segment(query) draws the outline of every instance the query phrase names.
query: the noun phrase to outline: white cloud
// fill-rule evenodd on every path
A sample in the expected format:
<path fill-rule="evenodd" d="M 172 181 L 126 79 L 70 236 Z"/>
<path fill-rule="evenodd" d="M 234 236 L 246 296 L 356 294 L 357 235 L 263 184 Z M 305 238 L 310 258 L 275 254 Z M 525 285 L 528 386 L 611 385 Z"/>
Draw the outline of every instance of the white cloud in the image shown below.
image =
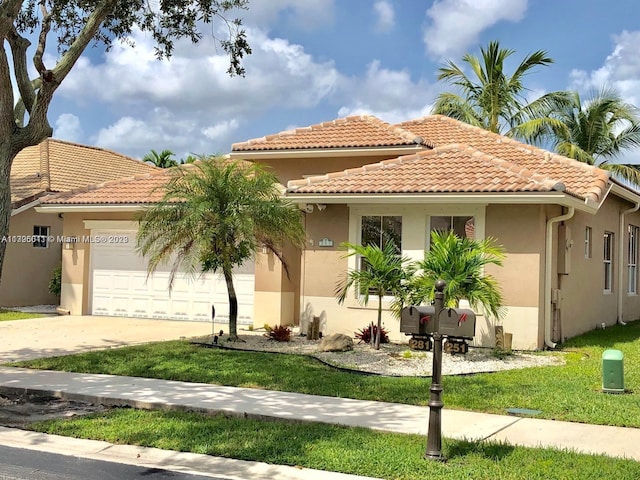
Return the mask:
<path fill-rule="evenodd" d="M 624 31 L 620 34 L 612 36 L 615 43 L 612 53 L 604 61 L 602 66 L 589 72 L 575 69 L 570 72 L 571 88 L 576 89 L 583 93 L 588 93 L 592 91 L 597 91 L 604 87 L 614 87 L 626 101 L 640 107 L 640 31 Z"/>
<path fill-rule="evenodd" d="M 230 133 L 238 129 L 239 125 L 239 121 L 237 119 L 233 119 L 229 121 L 222 121 L 210 126 L 203 128 L 202 132 L 207 138 L 216 140 L 216 139 L 228 137 Z"/>
<path fill-rule="evenodd" d="M 54 133 L 54 137 L 58 139 L 74 142 L 78 142 L 82 139 L 83 131 L 79 117 L 70 113 L 64 113 L 59 115 L 55 122 Z"/>
<path fill-rule="evenodd" d="M 393 5 L 387 0 L 377 0 L 374 5 L 374 12 L 377 20 L 376 23 L 376 30 L 380 32 L 388 32 L 392 30 L 395 25 L 395 13 Z"/>
<path fill-rule="evenodd" d="M 102 63 L 93 62 L 87 57 L 82 57 L 60 88 L 59 95 L 75 105 L 103 105 L 117 110 L 121 118 L 101 131 L 96 138 L 101 145 L 123 151 L 122 145 L 127 145 L 138 154 L 147 152 L 150 148 L 170 148 L 177 153 L 182 149 L 187 152 L 207 152 L 212 149 L 228 148 L 233 131 L 250 118 L 256 118 L 273 108 L 305 109 L 314 107 L 334 93 L 341 77 L 332 62 L 318 62 L 300 46 L 283 39 L 269 37 L 261 30 L 249 27 L 247 31 L 254 53 L 246 59 L 247 77 L 229 77 L 226 72 L 228 60 L 214 45 L 212 39 L 205 39 L 197 45 L 186 42 L 177 42 L 175 52 L 170 61 L 158 61 L 154 58 L 152 41 L 137 31 L 133 36 L 136 46 L 116 45 L 105 56 Z M 145 123 L 131 130 L 133 120 Z"/>
<path fill-rule="evenodd" d="M 523 18 L 527 8 L 527 0 L 436 0 L 426 13 L 428 20 L 423 32 L 423 37 L 428 53 L 437 57 L 455 56 L 463 52 L 470 46 L 475 45 L 481 32 L 501 21 L 517 22 Z"/>
<path fill-rule="evenodd" d="M 349 100 L 337 111 L 340 117 L 351 115 L 366 114 L 372 114 L 390 123 L 395 123 L 427 115 L 431 110 L 432 106 L 429 102 L 435 98 L 437 86 L 429 84 L 421 80 L 414 82 L 407 70 L 392 70 L 381 68 L 380 62 L 376 60 L 369 64 L 364 78 L 353 78 L 345 80 L 341 86 L 341 94 Z"/>

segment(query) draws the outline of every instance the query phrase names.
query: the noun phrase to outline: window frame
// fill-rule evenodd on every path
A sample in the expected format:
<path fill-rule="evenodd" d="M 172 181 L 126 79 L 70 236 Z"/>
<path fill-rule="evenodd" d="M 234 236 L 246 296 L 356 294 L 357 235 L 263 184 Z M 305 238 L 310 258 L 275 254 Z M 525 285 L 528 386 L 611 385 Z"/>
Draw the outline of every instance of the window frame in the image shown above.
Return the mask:
<path fill-rule="evenodd" d="M 33 228 L 33 237 L 32 248 L 40 248 L 44 249 L 49 248 L 49 243 L 48 238 L 50 235 L 50 226 L 34 225 Z M 41 237 L 39 238 L 36 240 L 37 237 Z M 44 233 L 42 233 L 44 228 Z"/>
<path fill-rule="evenodd" d="M 399 233 L 399 237 L 400 243 L 395 245 L 399 248 L 398 256 L 402 256 L 402 234 L 403 216 L 401 215 L 387 214 L 360 214 L 359 231 L 359 244 L 364 246 L 363 236 L 364 220 L 365 217 L 380 217 L 380 237 L 378 246 L 383 249 L 384 245 L 384 230 L 385 225 L 384 217 L 399 219 L 400 230 Z M 357 255 L 357 261 L 356 263 L 358 270 L 362 270 L 364 266 L 364 257 Z M 394 297 L 386 292 L 383 297 L 383 301 L 391 301 Z M 363 290 L 358 287 L 357 289 L 357 293 L 360 297 L 364 296 Z M 368 295 L 372 295 L 371 290 Z M 367 244 L 371 245 L 372 241 Z"/>
<path fill-rule="evenodd" d="M 604 267 L 603 276 L 603 293 L 608 294 L 613 293 L 614 281 L 613 277 L 614 273 L 614 246 L 615 236 L 613 232 L 605 231 L 603 237 L 603 263 Z"/>
<path fill-rule="evenodd" d="M 591 226 L 587 226 L 585 227 L 584 250 L 584 258 L 587 259 L 591 259 L 592 257 L 592 241 L 593 235 L 592 228 Z"/>
<path fill-rule="evenodd" d="M 640 231 L 640 227 L 629 223 L 628 228 L 628 239 L 627 252 L 628 256 L 627 261 L 627 295 L 638 295 L 638 242 Z"/>

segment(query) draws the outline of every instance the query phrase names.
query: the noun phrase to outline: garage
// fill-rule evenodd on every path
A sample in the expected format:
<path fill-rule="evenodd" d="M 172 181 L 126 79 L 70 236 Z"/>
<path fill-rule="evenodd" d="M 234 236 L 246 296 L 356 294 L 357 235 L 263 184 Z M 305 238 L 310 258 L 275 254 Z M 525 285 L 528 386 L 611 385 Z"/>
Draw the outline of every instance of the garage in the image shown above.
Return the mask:
<path fill-rule="evenodd" d="M 169 265 L 161 266 L 152 275 L 148 275 L 146 260 L 135 251 L 136 230 L 92 229 L 90 237 L 83 240 L 90 243 L 90 312 L 95 315 L 184 320 L 211 321 L 212 304 L 215 308 L 217 322 L 228 323 L 229 311 L 226 285 L 222 275 L 209 273 L 193 277 L 179 273 L 174 280 L 173 288 L 169 292 Z M 234 271 L 234 283 L 238 300 L 238 324 L 252 324 L 254 299 L 254 262 L 249 262 Z"/>

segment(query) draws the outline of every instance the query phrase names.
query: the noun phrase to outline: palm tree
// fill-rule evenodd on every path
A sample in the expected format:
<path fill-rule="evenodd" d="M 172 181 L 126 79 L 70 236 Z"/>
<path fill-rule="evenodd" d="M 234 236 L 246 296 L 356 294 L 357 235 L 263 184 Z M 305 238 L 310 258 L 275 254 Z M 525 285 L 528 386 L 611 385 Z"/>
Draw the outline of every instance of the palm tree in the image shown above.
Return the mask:
<path fill-rule="evenodd" d="M 538 111 L 543 110 L 551 103 L 555 104 L 562 103 L 562 99 L 566 96 L 566 92 L 551 92 L 530 103 L 524 98 L 527 91 L 523 83 L 523 78 L 538 66 L 547 66 L 554 62 L 545 51 L 536 51 L 525 58 L 509 77 L 504 70 L 504 61 L 513 54 L 514 50 L 501 48 L 499 42 L 493 41 L 485 48 L 481 48 L 481 58 L 468 53 L 463 56 L 462 61 L 469 65 L 475 78 L 468 77 L 460 67 L 450 60 L 439 71 L 438 79 L 458 87 L 460 94 L 448 92 L 440 94 L 433 109 L 433 113 L 448 116 L 469 124 L 497 133 L 512 135 L 512 128 L 536 117 Z"/>
<path fill-rule="evenodd" d="M 609 163 L 626 150 L 640 147 L 640 112 L 637 107 L 624 102 L 615 90 L 604 88 L 598 92 L 592 93 L 589 99 L 583 102 L 578 92 L 570 92 L 570 102 L 557 105 L 549 105 L 548 110 L 540 119 L 520 128 L 518 134 L 528 141 L 550 147 L 560 154 L 608 170 L 626 180 L 640 185 L 640 171 L 638 165 Z"/>
<path fill-rule="evenodd" d="M 143 162 L 147 162 L 152 164 L 160 168 L 168 168 L 173 167 L 178 165 L 178 163 L 175 159 L 171 158 L 175 155 L 171 150 L 166 149 L 159 153 L 152 149 L 152 150 L 143 157 Z"/>
<path fill-rule="evenodd" d="M 379 349 L 380 344 L 382 321 L 382 300 L 385 295 L 394 295 L 414 272 L 404 266 L 409 262 L 408 258 L 400 256 L 399 250 L 393 241 L 385 241 L 382 248 L 378 245 L 359 245 L 346 242 L 341 245 L 349 250 L 345 257 L 357 255 L 362 259 L 362 268 L 349 271 L 343 280 L 337 283 L 335 294 L 340 305 L 344 302 L 351 287 L 356 286 L 359 292 L 360 301 L 367 306 L 371 294 L 378 296 L 378 305 L 377 328 L 374 345 L 375 349 Z"/>
<path fill-rule="evenodd" d="M 446 306 L 457 307 L 461 299 L 466 299 L 474 309 L 481 308 L 498 320 L 502 317 L 502 295 L 496 280 L 489 275 L 484 275 L 484 266 L 491 264 L 501 266 L 505 255 L 502 247 L 496 246 L 491 238 L 480 240 L 462 238 L 450 231 L 432 231 L 431 236 L 431 249 L 425 253 L 424 259 L 415 265 L 420 273 L 411 279 L 409 303 L 417 305 L 428 303 L 434 298 L 436 280 L 446 280 L 445 294 Z"/>
<path fill-rule="evenodd" d="M 303 246 L 305 236 L 299 209 L 281 196 L 276 177 L 257 164 L 225 161 L 217 156 L 175 170 L 160 202 L 141 214 L 137 242 L 138 250 L 150 259 L 148 267 L 150 274 L 162 263 L 170 263 L 170 290 L 179 269 L 193 275 L 201 272 L 222 272 L 226 283 L 229 303 L 229 335 L 232 340 L 237 340 L 237 319 L 238 305 L 233 280 L 233 269 L 252 259 L 258 249 L 265 247 L 276 255 L 287 266 L 282 253 L 285 245 Z"/>

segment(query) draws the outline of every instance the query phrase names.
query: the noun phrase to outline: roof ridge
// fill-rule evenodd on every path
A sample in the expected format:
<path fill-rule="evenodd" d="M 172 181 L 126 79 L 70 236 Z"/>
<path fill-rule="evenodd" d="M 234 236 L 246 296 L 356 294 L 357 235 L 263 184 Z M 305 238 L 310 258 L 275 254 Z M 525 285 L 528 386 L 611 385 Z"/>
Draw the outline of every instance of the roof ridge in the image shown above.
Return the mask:
<path fill-rule="evenodd" d="M 399 137 L 403 140 L 409 143 L 414 143 L 422 146 L 424 139 L 410 131 L 396 125 L 390 124 L 371 114 L 361 114 L 359 115 L 352 115 L 318 123 L 303 127 L 299 127 L 260 137 L 242 142 L 233 143 L 231 147 L 232 151 L 238 148 L 261 144 L 271 140 L 295 135 L 301 133 L 316 130 L 359 120 L 365 121 L 374 126 L 385 129 L 390 133 Z"/>
<path fill-rule="evenodd" d="M 410 142 L 420 145 L 424 143 L 424 139 L 420 136 L 415 134 L 409 130 L 403 128 L 398 125 L 392 124 L 381 119 L 373 115 L 362 115 L 361 118 L 368 121 L 373 124 L 381 126 L 387 129 L 391 132 L 405 139 Z"/>
<path fill-rule="evenodd" d="M 432 117 L 445 122 L 453 123 L 463 128 L 477 131 L 484 135 L 496 138 L 501 143 L 508 143 L 521 150 L 530 153 L 537 153 L 544 156 L 545 160 L 559 162 L 580 168 L 590 172 L 596 172 L 600 169 L 596 166 L 585 163 L 559 154 L 537 146 L 528 144 L 507 136 L 484 129 L 441 114 L 432 114 L 434 115 L 425 116 L 417 120 L 424 120 Z"/>
<path fill-rule="evenodd" d="M 522 178 L 533 182 L 551 191 L 566 192 L 566 187 L 563 182 L 541 174 L 534 172 L 527 168 L 498 156 L 489 154 L 482 151 L 477 148 L 467 144 L 459 144 L 462 146 L 475 157 L 479 157 L 483 160 L 490 162 L 496 167 L 506 172 L 512 173 Z"/>

